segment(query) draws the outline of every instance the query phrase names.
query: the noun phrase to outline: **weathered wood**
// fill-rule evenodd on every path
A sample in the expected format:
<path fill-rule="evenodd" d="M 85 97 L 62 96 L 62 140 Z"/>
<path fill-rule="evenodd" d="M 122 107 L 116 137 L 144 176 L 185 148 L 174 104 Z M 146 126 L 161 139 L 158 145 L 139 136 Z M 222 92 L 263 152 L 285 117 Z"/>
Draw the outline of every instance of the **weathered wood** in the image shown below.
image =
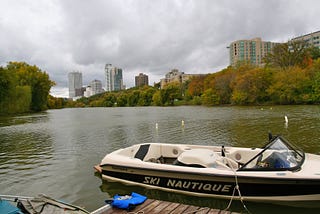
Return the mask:
<path fill-rule="evenodd" d="M 157 214 L 165 213 L 164 211 L 171 203 L 166 201 L 162 201 L 161 203 L 152 210 L 152 213 Z"/>
<path fill-rule="evenodd" d="M 153 210 L 162 202 L 158 200 L 156 200 L 154 201 L 147 206 L 141 209 L 138 210 L 141 211 L 144 213 L 153 213 Z"/>
<path fill-rule="evenodd" d="M 189 205 L 170 202 L 151 199 L 147 199 L 143 204 L 139 205 L 132 210 L 130 211 L 120 209 L 111 207 L 110 209 L 106 211 L 101 213 L 102 214 L 119 214 L 138 213 L 140 212 L 146 214 L 232 214 L 230 213 L 237 214 L 233 212 L 216 209 L 214 209 L 206 207 L 201 207 Z"/>
<path fill-rule="evenodd" d="M 177 208 L 171 211 L 170 214 L 180 214 L 184 213 L 184 212 L 189 206 L 190 205 L 180 204 Z"/>
<path fill-rule="evenodd" d="M 174 203 L 170 202 L 172 203 L 168 202 L 170 203 L 167 207 L 163 209 L 163 213 L 169 213 L 173 210 L 177 208 L 179 205 L 179 203 Z"/>
<path fill-rule="evenodd" d="M 185 209 L 183 213 L 186 214 L 193 214 L 197 213 L 198 214 L 198 210 L 199 212 L 201 208 L 199 207 L 193 206 L 189 206 L 186 210 Z"/>

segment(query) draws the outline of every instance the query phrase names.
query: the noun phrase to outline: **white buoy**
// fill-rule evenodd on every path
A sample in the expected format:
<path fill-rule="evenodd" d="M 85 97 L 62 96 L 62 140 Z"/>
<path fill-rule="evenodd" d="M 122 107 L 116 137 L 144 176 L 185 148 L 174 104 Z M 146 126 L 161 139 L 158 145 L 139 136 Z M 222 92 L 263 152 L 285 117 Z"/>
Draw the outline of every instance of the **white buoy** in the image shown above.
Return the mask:
<path fill-rule="evenodd" d="M 155 126 L 156 130 L 158 130 L 158 123 L 156 123 Z"/>
<path fill-rule="evenodd" d="M 288 126 L 288 119 L 287 115 L 284 116 L 285 122 L 285 127 L 287 130 Z"/>
<path fill-rule="evenodd" d="M 181 126 L 184 127 L 185 125 L 184 120 L 181 121 Z"/>

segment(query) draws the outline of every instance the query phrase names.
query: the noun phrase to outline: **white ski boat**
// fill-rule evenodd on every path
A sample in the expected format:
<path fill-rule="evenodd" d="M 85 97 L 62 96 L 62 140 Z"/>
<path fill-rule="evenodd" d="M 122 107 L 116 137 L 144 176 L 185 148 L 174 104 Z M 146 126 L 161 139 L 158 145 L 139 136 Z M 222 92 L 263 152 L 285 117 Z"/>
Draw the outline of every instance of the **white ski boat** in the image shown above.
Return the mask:
<path fill-rule="evenodd" d="M 153 143 L 139 144 L 118 150 L 106 155 L 102 160 L 99 166 L 103 179 L 137 185 L 169 191 L 202 196 L 210 196 L 227 199 L 239 199 L 249 201 L 272 202 L 315 202 L 320 201 L 320 156 L 304 152 L 291 144 L 281 136 L 271 137 L 268 143 L 262 148 L 250 148 L 172 144 Z"/>

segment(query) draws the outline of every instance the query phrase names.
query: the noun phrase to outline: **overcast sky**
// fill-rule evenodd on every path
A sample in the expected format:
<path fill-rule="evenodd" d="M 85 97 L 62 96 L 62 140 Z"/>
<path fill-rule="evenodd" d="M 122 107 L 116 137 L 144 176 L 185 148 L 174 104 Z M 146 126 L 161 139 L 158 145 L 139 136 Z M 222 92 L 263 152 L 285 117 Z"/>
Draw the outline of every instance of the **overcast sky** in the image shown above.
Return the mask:
<path fill-rule="evenodd" d="M 104 67 L 107 62 L 123 69 L 124 84 L 129 88 L 134 86 L 134 76 L 143 73 L 149 75 L 149 85 L 159 81 L 168 72 L 174 68 L 186 73 L 211 73 L 219 71 L 229 65 L 228 45 L 235 40 L 250 39 L 260 36 L 264 41 L 283 42 L 298 36 L 320 30 L 319 21 L 320 1 L 316 0 L 180 0 L 0 0 L 0 65 L 5 66 L 8 61 L 24 61 L 31 65 L 36 65 L 42 70 L 48 73 L 51 80 L 55 81 L 57 85 L 53 88 L 52 93 L 57 96 L 68 96 L 67 73 L 73 71 L 82 71 L 84 85 L 95 79 L 101 80 L 104 85 Z"/>

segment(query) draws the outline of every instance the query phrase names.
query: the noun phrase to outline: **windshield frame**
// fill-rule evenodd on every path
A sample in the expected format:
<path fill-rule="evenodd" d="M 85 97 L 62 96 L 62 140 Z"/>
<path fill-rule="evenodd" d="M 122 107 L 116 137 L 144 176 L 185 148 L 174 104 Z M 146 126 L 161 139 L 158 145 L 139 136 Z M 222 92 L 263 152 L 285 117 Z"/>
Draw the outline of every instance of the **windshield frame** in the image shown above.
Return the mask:
<path fill-rule="evenodd" d="M 301 169 L 301 165 L 304 163 L 305 159 L 305 155 L 304 151 L 295 145 L 291 143 L 288 142 L 284 137 L 280 136 L 276 136 L 270 140 L 263 148 L 262 146 L 262 151 L 260 152 L 251 159 L 246 163 L 240 167 L 237 171 L 296 171 Z M 298 157 L 294 160 L 298 163 L 294 166 L 290 167 L 283 167 L 279 168 L 271 167 L 261 167 L 258 165 L 259 157 L 261 157 L 267 152 L 265 151 L 271 150 L 272 146 L 276 145 L 279 141 L 284 145 L 285 145 L 288 150 L 288 152 L 292 152 L 292 153 L 297 155 Z M 254 164 L 254 167 L 247 167 L 251 164 L 252 165 L 255 161 L 258 163 Z M 273 153 L 275 153 L 276 149 L 273 149 Z"/>

